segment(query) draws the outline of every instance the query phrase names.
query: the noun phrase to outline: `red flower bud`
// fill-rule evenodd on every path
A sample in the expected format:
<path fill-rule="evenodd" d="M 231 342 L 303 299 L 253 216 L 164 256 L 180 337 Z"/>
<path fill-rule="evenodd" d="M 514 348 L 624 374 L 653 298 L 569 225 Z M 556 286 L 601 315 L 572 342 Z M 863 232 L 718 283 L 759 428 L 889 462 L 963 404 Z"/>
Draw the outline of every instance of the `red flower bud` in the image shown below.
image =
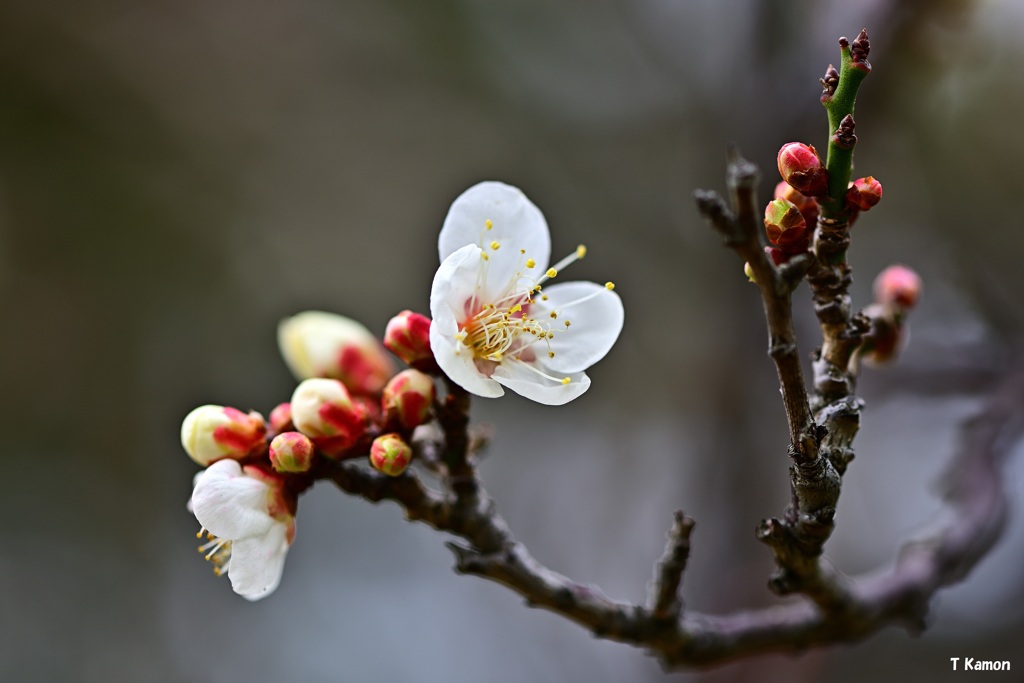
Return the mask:
<path fill-rule="evenodd" d="M 828 186 L 828 173 L 814 147 L 803 143 L 791 142 L 783 146 L 779 151 L 777 161 L 780 174 L 785 181 L 801 193 L 809 197 L 821 196 L 827 194 Z"/>
<path fill-rule="evenodd" d="M 393 377 L 383 389 L 382 406 L 389 419 L 394 420 L 406 429 L 411 429 L 429 420 L 435 395 L 435 388 L 432 378 L 424 373 L 414 369 L 408 369 Z"/>
<path fill-rule="evenodd" d="M 915 271 L 903 265 L 893 265 L 882 271 L 876 278 L 874 282 L 874 292 L 876 301 L 881 304 L 894 306 L 906 310 L 914 307 L 920 295 L 922 287 L 921 279 Z"/>
<path fill-rule="evenodd" d="M 856 180 L 852 183 L 845 196 L 845 200 L 848 207 L 857 209 L 861 211 L 868 211 L 878 203 L 882 196 L 882 186 L 873 176 L 867 176 Z"/>
<path fill-rule="evenodd" d="M 384 346 L 406 363 L 421 370 L 428 369 L 423 365 L 433 365 L 434 356 L 431 349 L 429 336 L 431 321 L 428 317 L 406 309 L 391 319 L 386 328 L 384 339 Z"/>

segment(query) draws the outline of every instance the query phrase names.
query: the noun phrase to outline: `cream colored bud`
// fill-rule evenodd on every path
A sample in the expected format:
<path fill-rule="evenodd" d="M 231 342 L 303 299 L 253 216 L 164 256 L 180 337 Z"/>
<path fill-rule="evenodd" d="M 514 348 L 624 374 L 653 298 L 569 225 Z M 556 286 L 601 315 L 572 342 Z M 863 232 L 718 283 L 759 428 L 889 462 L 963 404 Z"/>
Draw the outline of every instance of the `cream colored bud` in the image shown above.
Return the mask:
<path fill-rule="evenodd" d="M 205 405 L 192 410 L 183 421 L 181 429 L 181 441 L 184 449 L 195 462 L 204 466 L 225 458 L 242 459 L 251 453 L 264 443 L 266 427 L 262 416 L 255 412 L 245 413 L 234 408 L 215 405 Z"/>
<path fill-rule="evenodd" d="M 365 432 L 365 412 L 351 397 L 345 386 L 338 379 L 312 378 L 304 381 L 298 385 L 291 399 L 291 409 L 292 421 L 296 429 L 307 436 L 328 455 L 335 455 L 353 445 Z"/>
<path fill-rule="evenodd" d="M 393 362 L 380 341 L 361 324 L 344 316 L 318 311 L 307 311 L 281 321 L 278 330 L 278 341 L 282 356 L 295 377 L 300 380 L 319 377 L 341 380 L 352 392 L 359 394 L 378 394 L 394 372 Z"/>

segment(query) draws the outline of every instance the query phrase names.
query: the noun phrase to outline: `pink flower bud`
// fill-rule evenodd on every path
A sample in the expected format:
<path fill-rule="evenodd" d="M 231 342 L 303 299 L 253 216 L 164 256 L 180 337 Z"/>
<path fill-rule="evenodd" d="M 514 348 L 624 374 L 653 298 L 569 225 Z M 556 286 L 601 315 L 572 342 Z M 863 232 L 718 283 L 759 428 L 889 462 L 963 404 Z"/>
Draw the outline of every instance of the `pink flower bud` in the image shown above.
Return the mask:
<path fill-rule="evenodd" d="M 863 312 L 871 322 L 870 330 L 863 340 L 862 345 L 858 351 L 858 357 L 870 365 L 875 366 L 885 365 L 895 360 L 901 350 L 906 346 L 909 336 L 909 330 L 905 322 L 901 321 L 899 315 L 890 307 L 877 302 L 866 307 Z"/>
<path fill-rule="evenodd" d="M 408 369 L 393 377 L 384 388 L 382 402 L 383 409 L 389 419 L 397 421 L 404 428 L 411 429 L 429 420 L 435 395 L 435 389 L 433 381 L 429 375 L 414 369 Z"/>
<path fill-rule="evenodd" d="M 848 207 L 855 208 L 860 211 L 868 211 L 878 203 L 882 196 L 882 186 L 876 179 L 871 176 L 867 176 L 856 180 L 852 183 L 845 196 L 845 200 Z"/>
<path fill-rule="evenodd" d="M 393 362 L 379 341 L 361 324 L 343 316 L 317 311 L 307 311 L 282 321 L 278 330 L 279 347 L 287 364 L 298 380 L 320 377 L 341 380 L 352 393 L 378 395 L 386 382 L 394 373 Z"/>
<path fill-rule="evenodd" d="M 797 142 L 791 142 L 783 146 L 779 151 L 777 160 L 779 171 L 784 181 L 806 196 L 813 197 L 826 195 L 828 187 L 828 174 L 813 146 Z"/>
<path fill-rule="evenodd" d="M 386 434 L 376 438 L 373 442 L 370 451 L 370 462 L 375 469 L 389 476 L 399 476 L 406 470 L 412 459 L 412 448 L 397 434 Z"/>
<path fill-rule="evenodd" d="M 796 205 L 807 224 L 809 233 L 814 231 L 820 211 L 819 203 L 813 198 L 805 196 L 790 185 L 786 181 L 781 181 L 776 186 L 774 193 L 774 199 L 785 199 Z"/>
<path fill-rule="evenodd" d="M 806 251 L 808 241 L 807 224 L 797 206 L 785 199 L 775 199 L 766 205 L 764 223 L 769 241 L 788 252 L 799 252 Z"/>
<path fill-rule="evenodd" d="M 185 450 L 192 459 L 200 465 L 207 466 L 214 462 L 225 458 L 240 459 L 245 458 L 264 444 L 266 429 L 262 416 L 256 412 L 244 413 L 234 408 L 212 405 L 203 405 L 190 412 L 183 421 L 181 429 L 181 441 Z"/>
<path fill-rule="evenodd" d="M 431 321 L 428 317 L 406 309 L 391 319 L 386 328 L 384 339 L 384 346 L 403 361 L 413 367 L 423 370 L 434 363 L 434 357 L 431 349 L 429 336 Z"/>
<path fill-rule="evenodd" d="M 352 400 L 346 388 L 340 381 L 322 378 L 312 378 L 304 381 L 298 385 L 291 399 L 292 419 L 296 429 L 310 438 L 325 455 L 335 457 L 354 445 L 362 436 L 365 431 L 364 410 Z"/>
<path fill-rule="evenodd" d="M 296 473 L 308 471 L 312 465 L 312 460 L 314 453 L 314 448 L 310 438 L 298 432 L 289 431 L 277 435 L 271 442 L 269 448 L 269 456 L 271 463 L 276 471 L 286 473 Z"/>
<path fill-rule="evenodd" d="M 915 271 L 903 265 L 892 265 L 881 272 L 874 281 L 874 292 L 876 301 L 882 304 L 895 306 L 905 310 L 915 306 L 920 295 L 922 287 L 921 279 Z"/>
<path fill-rule="evenodd" d="M 290 403 L 285 402 L 277 405 L 271 412 L 269 416 L 269 420 L 272 431 L 276 434 L 294 430 L 294 426 L 292 422 L 291 407 Z"/>

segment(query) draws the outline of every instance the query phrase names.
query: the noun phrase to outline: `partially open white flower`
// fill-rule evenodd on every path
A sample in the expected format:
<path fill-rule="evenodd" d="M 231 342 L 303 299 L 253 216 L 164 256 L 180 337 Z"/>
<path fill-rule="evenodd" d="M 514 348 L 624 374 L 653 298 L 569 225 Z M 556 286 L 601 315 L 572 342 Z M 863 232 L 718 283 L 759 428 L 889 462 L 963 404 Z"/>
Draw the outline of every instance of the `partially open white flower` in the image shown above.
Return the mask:
<path fill-rule="evenodd" d="M 489 397 L 502 396 L 504 386 L 532 400 L 551 405 L 563 404 L 586 392 L 591 381 L 583 371 L 606 355 L 621 332 L 624 314 L 622 304 L 611 283 L 571 282 L 546 286 L 566 266 L 586 255 L 584 246 L 549 269 L 550 235 L 543 214 L 519 189 L 497 182 L 483 182 L 468 189 L 453 203 L 443 225 L 439 239 L 440 266 L 433 280 L 430 303 L 433 322 L 430 329 L 431 348 L 440 367 L 454 382 L 473 394 Z"/>
<path fill-rule="evenodd" d="M 205 533 L 209 540 L 199 548 L 213 565 L 216 575 L 227 574 L 235 592 L 250 600 L 263 598 L 275 590 L 281 579 L 286 555 L 295 533 L 294 517 L 285 499 L 280 480 L 251 466 L 244 468 L 235 460 L 219 460 L 197 475 L 189 507 L 203 528 L 199 533 L 200 538 Z"/>

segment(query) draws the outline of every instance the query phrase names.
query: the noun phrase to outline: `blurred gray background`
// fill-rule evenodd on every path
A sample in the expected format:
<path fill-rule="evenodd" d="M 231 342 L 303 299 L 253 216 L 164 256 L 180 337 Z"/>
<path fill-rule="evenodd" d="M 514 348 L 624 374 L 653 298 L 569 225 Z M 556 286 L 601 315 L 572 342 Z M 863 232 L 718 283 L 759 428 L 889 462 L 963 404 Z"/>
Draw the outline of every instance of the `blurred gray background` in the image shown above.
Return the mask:
<path fill-rule="evenodd" d="M 439 226 L 452 199 L 480 179 L 518 184 L 547 215 L 557 256 L 584 242 L 591 250 L 571 279 L 615 280 L 627 308 L 626 326 L 614 351 L 592 371 L 592 391 L 567 407 L 549 409 L 512 396 L 474 404 L 474 416 L 498 431 L 482 473 L 514 530 L 543 563 L 619 598 L 641 601 L 675 507 L 698 519 L 684 597 L 693 609 L 722 611 L 768 603 L 769 554 L 752 536 L 760 517 L 780 513 L 787 502 L 785 428 L 756 293 L 692 206 L 692 189 L 723 186 L 725 144 L 732 140 L 764 169 L 763 194 L 771 192 L 777 147 L 796 138 L 824 147 L 826 128 L 817 79 L 838 55 L 836 37 L 870 27 L 874 68 L 858 104 L 858 171 L 881 179 L 886 197 L 854 230 L 855 301 L 865 305 L 875 273 L 892 261 L 917 267 L 927 283 L 901 363 L 861 381 L 868 407 L 828 556 L 854 574 L 890 561 L 899 545 L 942 521 L 931 483 L 953 449 L 955 430 L 999 373 L 1020 322 L 1021 224 L 1024 6 L 1013 0 L 966 1 L 536 0 L 195 1 L 57 1 L 0 3 L 0 367 L 4 486 L 0 499 L 0 679 L 7 681 L 657 681 L 665 678 L 655 661 L 630 647 L 603 641 L 487 582 L 455 575 L 440 533 L 404 523 L 395 505 L 372 506 L 322 485 L 301 500 L 297 535 L 279 591 L 259 604 L 237 598 L 194 550 L 197 524 L 185 508 L 195 468 L 177 443 L 181 418 L 195 405 L 212 402 L 268 411 L 294 387 L 275 347 L 276 322 L 300 309 L 321 308 L 355 317 L 377 332 L 404 307 L 426 312 Z M 670 674 L 677 681 L 951 681 L 950 656 L 1013 659 L 1024 634 L 1024 524 L 1017 513 L 999 547 L 964 584 L 940 595 L 932 629 L 917 640 L 891 629 L 858 646 L 757 658 L 709 672 Z M 804 305 L 798 323 L 807 353 L 816 341 L 814 320 Z M 1020 498 L 1024 467 L 1017 457 L 1007 484 Z"/>

